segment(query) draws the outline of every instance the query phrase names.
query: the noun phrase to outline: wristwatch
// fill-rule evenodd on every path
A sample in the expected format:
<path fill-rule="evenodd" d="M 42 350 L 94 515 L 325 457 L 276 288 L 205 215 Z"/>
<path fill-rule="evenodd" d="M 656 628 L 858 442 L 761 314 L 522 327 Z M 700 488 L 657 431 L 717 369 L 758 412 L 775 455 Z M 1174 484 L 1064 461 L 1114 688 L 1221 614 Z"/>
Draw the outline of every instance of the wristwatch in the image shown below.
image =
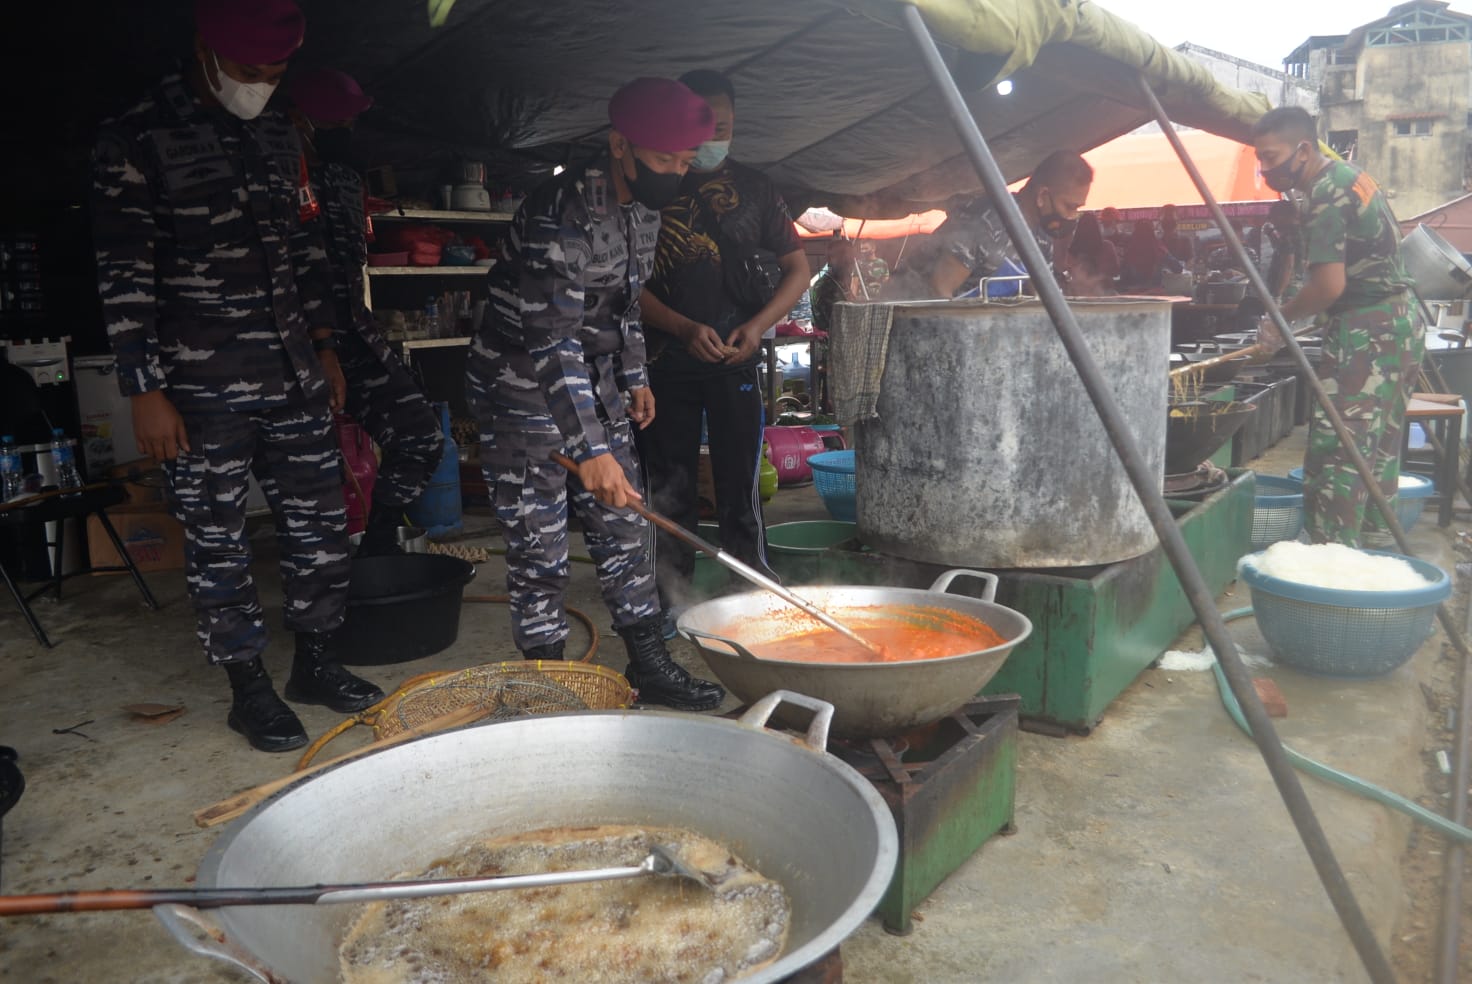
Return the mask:
<path fill-rule="evenodd" d="M 323 351 L 334 350 L 338 347 L 338 341 L 335 333 L 320 337 L 314 337 L 312 340 L 312 346 L 314 351 L 319 353 Z"/>

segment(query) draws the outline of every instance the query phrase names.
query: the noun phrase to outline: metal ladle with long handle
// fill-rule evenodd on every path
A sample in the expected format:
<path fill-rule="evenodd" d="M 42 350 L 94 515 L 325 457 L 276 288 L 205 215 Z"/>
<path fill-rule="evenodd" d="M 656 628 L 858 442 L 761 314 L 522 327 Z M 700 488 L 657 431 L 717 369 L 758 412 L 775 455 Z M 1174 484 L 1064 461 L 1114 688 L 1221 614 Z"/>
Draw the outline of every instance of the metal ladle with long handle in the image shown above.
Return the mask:
<path fill-rule="evenodd" d="M 437 879 L 287 887 L 256 887 L 191 889 L 103 890 L 9 896 L 0 896 L 0 917 L 70 912 L 150 909 L 160 905 L 179 904 L 202 910 L 235 906 L 348 904 L 501 890 L 555 886 L 656 875 L 682 877 L 718 892 L 721 881 L 715 873 L 699 871 L 687 866 L 672 849 L 652 844 L 649 855 L 638 865 L 486 878 Z"/>
<path fill-rule="evenodd" d="M 724 566 L 746 579 L 771 592 L 804 612 L 824 625 L 861 646 L 877 659 L 886 661 L 890 658 L 883 648 L 866 639 L 825 611 L 768 577 L 668 518 L 646 507 L 642 502 L 632 499 L 627 503 L 629 508 L 653 524 L 691 546 L 711 556 Z M 565 455 L 554 453 L 552 459 L 575 476 L 580 476 L 579 466 Z"/>

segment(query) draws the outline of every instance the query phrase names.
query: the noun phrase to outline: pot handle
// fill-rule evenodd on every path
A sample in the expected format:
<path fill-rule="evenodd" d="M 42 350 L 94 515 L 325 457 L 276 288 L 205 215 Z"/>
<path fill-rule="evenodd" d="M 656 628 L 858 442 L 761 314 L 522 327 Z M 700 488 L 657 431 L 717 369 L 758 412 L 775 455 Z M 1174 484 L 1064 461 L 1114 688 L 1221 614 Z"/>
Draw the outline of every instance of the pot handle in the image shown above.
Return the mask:
<path fill-rule="evenodd" d="M 994 602 L 999 579 L 994 573 L 965 569 L 952 569 L 941 574 L 928 590 L 936 592 L 946 592 L 949 587 L 957 578 L 965 576 L 974 577 L 982 580 L 987 583 L 980 600 L 988 602 Z"/>
<path fill-rule="evenodd" d="M 780 704 L 785 702 L 799 706 L 814 712 L 814 717 L 802 741 L 814 751 L 825 752 L 835 706 L 828 702 L 787 690 L 777 690 L 755 702 L 739 720 L 740 724 L 762 729 Z"/>
<path fill-rule="evenodd" d="M 691 641 L 698 640 L 720 643 L 730 648 L 737 657 L 757 662 L 760 659 L 739 643 L 728 638 L 699 630 L 681 626 L 677 629 L 681 635 Z"/>
<path fill-rule="evenodd" d="M 153 912 L 168 931 L 181 945 L 197 955 L 222 961 L 240 968 L 264 984 L 279 984 L 280 979 L 254 957 L 232 943 L 218 924 L 193 907 L 176 904 L 153 906 Z"/>

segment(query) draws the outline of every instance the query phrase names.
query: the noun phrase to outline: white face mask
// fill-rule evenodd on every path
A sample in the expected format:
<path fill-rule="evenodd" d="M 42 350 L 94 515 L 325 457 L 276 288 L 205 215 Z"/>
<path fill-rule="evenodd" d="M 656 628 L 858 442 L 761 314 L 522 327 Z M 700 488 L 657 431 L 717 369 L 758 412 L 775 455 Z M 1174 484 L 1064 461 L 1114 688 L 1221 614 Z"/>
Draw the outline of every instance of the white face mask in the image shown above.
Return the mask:
<path fill-rule="evenodd" d="M 711 171 L 719 167 L 725 160 L 729 153 L 731 142 L 730 138 L 725 140 L 711 140 L 703 143 L 698 147 L 695 155 L 691 162 L 691 167 L 698 171 Z"/>
<path fill-rule="evenodd" d="M 211 52 L 218 82 L 212 85 L 215 96 L 225 110 L 243 120 L 252 120 L 262 114 L 278 83 L 270 82 L 244 83 L 232 78 L 223 71 L 215 54 Z"/>

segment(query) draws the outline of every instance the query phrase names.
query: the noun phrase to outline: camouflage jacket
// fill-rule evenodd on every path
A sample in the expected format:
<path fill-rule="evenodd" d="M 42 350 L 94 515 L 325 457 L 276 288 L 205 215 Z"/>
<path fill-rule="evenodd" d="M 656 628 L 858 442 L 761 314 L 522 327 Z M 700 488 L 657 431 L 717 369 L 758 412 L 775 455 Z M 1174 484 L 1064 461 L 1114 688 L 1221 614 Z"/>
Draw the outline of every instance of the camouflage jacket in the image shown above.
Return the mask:
<path fill-rule="evenodd" d="M 321 235 L 299 222 L 301 148 L 295 130 L 283 114 L 269 111 L 249 123 L 202 104 L 183 77 L 167 77 L 147 98 L 101 128 L 94 156 L 93 231 L 105 325 L 117 360 L 120 390 L 128 396 L 166 388 L 177 407 L 195 409 L 253 409 L 280 404 L 320 392 L 325 384 L 308 333 L 309 320 L 326 324 L 329 277 Z"/>
<path fill-rule="evenodd" d="M 1376 182 L 1367 174 L 1348 162 L 1336 161 L 1328 165 L 1313 182 L 1304 211 L 1305 260 L 1309 264 L 1344 263 L 1346 288 L 1329 310 L 1332 314 L 1363 307 L 1402 293 L 1412 284 L 1401 259 L 1399 225 Z"/>
<path fill-rule="evenodd" d="M 366 302 L 364 265 L 367 257 L 366 218 L 362 178 L 354 169 L 338 163 L 320 163 L 310 168 L 310 178 L 320 206 L 325 249 L 331 273 L 332 319 L 334 331 L 341 337 L 349 333 L 358 335 L 381 362 L 390 357 L 390 349 L 378 329 Z"/>
<path fill-rule="evenodd" d="M 508 415 L 531 422 L 550 415 L 570 452 L 578 461 L 609 452 L 611 445 L 603 422 L 623 418 L 622 391 L 646 387 L 645 346 L 638 305 L 641 286 L 651 273 L 660 224 L 660 214 L 637 204 L 619 205 L 606 152 L 588 164 L 548 180 L 530 194 L 511 223 L 507 256 L 489 274 L 490 307 L 473 348 L 472 366 L 496 364 L 495 378 L 488 380 L 495 404 Z"/>
<path fill-rule="evenodd" d="M 962 285 L 966 291 L 974 288 L 977 280 L 995 275 L 1009 262 L 1025 272 L 1025 267 L 994 206 L 984 199 L 978 199 L 948 215 L 947 219 L 936 230 L 934 236 L 939 247 L 936 258 L 950 255 L 972 272 L 970 279 Z M 1033 229 L 1034 237 L 1046 260 L 1051 264 L 1053 260 L 1053 240 L 1041 230 Z"/>

